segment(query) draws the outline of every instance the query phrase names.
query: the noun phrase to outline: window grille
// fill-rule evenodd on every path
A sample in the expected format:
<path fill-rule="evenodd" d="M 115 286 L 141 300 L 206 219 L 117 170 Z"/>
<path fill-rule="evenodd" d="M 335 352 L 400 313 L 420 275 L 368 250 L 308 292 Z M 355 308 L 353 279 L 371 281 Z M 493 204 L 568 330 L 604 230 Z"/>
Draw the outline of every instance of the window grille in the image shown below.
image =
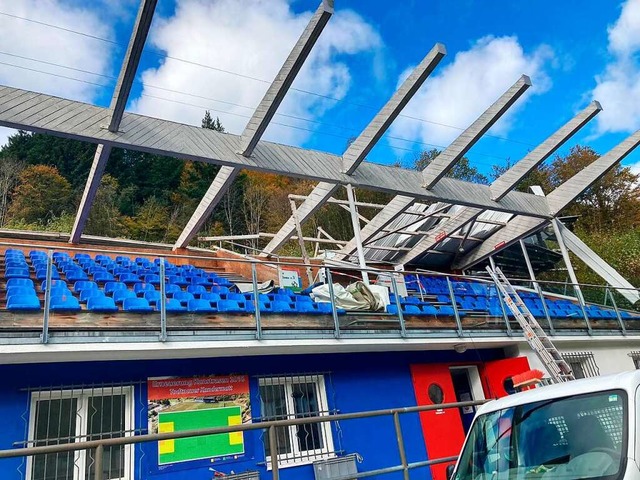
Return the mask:
<path fill-rule="evenodd" d="M 633 351 L 628 354 L 631 358 L 633 362 L 636 369 L 640 369 L 640 351 Z"/>
<path fill-rule="evenodd" d="M 599 376 L 599 370 L 592 352 L 577 352 L 573 353 L 563 353 L 562 355 L 564 359 L 570 366 L 576 379 L 593 377 Z"/>
<path fill-rule="evenodd" d="M 30 395 L 29 421 L 26 446 L 60 445 L 75 442 L 114 438 L 133 435 L 134 421 L 133 386 L 111 386 L 40 391 L 32 391 Z M 91 480 L 95 477 L 94 464 L 94 451 L 77 451 L 72 452 L 42 455 L 27 458 L 26 478 L 30 480 Z M 103 480 L 128 480 L 132 479 L 133 453 L 133 446 L 123 446 L 105 447 L 103 455 Z"/>
<path fill-rule="evenodd" d="M 260 410 L 261 414 L 259 421 L 266 421 L 305 418 L 330 414 L 327 398 L 325 376 L 321 374 L 307 374 L 300 375 L 269 377 L 259 377 Z M 333 456 L 335 452 L 333 443 L 331 422 L 318 423 L 276 428 L 278 459 L 279 464 L 309 462 Z M 271 463 L 268 433 L 264 431 L 263 440 L 268 465 Z"/>

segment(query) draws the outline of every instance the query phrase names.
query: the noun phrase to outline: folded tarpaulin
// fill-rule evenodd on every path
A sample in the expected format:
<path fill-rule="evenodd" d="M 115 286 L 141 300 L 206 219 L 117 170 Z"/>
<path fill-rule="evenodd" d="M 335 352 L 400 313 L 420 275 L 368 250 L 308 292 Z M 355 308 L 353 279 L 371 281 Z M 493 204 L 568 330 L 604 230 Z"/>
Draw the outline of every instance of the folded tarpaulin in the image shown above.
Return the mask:
<path fill-rule="evenodd" d="M 266 294 L 271 292 L 275 287 L 275 282 L 272 280 L 268 280 L 257 285 L 259 293 Z M 236 282 L 235 284 L 238 289 L 241 293 L 246 293 L 253 292 L 253 283 L 248 283 Z"/>
<path fill-rule="evenodd" d="M 334 296 L 337 308 L 349 311 L 379 311 L 384 310 L 384 303 L 381 297 L 377 294 L 372 292 L 367 285 L 360 281 L 349 285 L 346 288 L 339 284 L 333 284 Z M 315 302 L 331 302 L 328 283 L 313 288 L 311 295 Z"/>

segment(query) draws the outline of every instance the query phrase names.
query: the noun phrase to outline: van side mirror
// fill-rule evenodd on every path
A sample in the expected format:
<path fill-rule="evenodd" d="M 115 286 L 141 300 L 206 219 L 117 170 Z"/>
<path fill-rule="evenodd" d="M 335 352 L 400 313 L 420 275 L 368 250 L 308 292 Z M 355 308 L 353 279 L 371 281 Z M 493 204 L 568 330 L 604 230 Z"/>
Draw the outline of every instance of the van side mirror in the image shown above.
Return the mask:
<path fill-rule="evenodd" d="M 449 464 L 446 469 L 446 476 L 447 480 L 452 480 L 454 472 L 455 466 L 454 464 Z"/>

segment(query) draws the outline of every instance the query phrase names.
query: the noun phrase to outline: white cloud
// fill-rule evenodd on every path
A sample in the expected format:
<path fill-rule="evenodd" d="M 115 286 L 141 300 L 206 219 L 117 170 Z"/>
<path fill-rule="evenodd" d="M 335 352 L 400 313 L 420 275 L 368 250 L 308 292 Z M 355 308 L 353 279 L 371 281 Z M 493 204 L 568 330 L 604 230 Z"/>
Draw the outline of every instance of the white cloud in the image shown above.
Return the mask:
<path fill-rule="evenodd" d="M 100 87 L 32 71 L 37 70 L 85 80 L 95 83 L 105 83 L 104 79 L 63 68 L 17 57 L 15 55 L 31 58 L 97 73 L 106 74 L 111 63 L 111 48 L 109 44 L 61 30 L 6 15 L 0 15 L 0 63 L 0 84 L 51 94 L 84 101 L 93 101 L 99 92 Z M 89 10 L 85 7 L 64 4 L 61 0 L 0 0 L 0 11 L 14 16 L 23 17 L 59 26 L 67 29 L 85 32 L 101 37 L 111 37 L 111 32 L 102 17 L 102 13 L 96 10 Z M 4 144 L 8 135 L 14 131 L 7 129 L 0 129 L 0 145 Z M 24 68 L 18 68 L 4 64 L 16 65 Z"/>
<path fill-rule="evenodd" d="M 457 53 L 452 63 L 435 71 L 405 109 L 404 114 L 445 125 L 466 128 L 523 74 L 530 75 L 533 85 L 525 95 L 542 92 L 550 88 L 551 82 L 544 69 L 553 59 L 553 53 L 549 47 L 544 45 L 539 47 L 530 53 L 526 53 L 515 37 L 495 37 L 489 36 L 480 39 L 468 50 Z M 399 117 L 391 127 L 391 135 L 437 145 L 447 145 L 460 134 L 459 130 L 435 124 Z M 525 102 L 522 97 L 493 128 L 493 132 L 505 134 L 510 128 L 514 113 Z M 406 143 L 391 139 L 393 145 L 406 147 Z"/>
<path fill-rule="evenodd" d="M 640 50 L 640 0 L 628 0 L 623 4 L 620 17 L 608 30 L 608 49 L 612 56 L 611 60 L 600 75 L 596 76 L 596 86 L 591 93 L 593 99 L 600 100 L 604 110 L 596 117 L 598 133 L 617 132 L 630 132 L 640 128 L 640 66 L 637 60 L 637 54 Z"/>
<path fill-rule="evenodd" d="M 164 50 L 167 55 L 269 81 L 273 79 L 311 17 L 312 12 L 294 13 L 286 0 L 259 1 L 255 0 L 177 0 L 175 15 L 169 18 L 159 19 L 150 40 L 154 47 Z M 262 98 L 269 84 L 166 58 L 159 67 L 147 70 L 142 75 L 144 86 L 143 95 L 132 104 L 132 110 L 149 115 L 198 125 L 206 109 L 210 109 L 213 116 L 219 116 L 226 129 L 234 133 L 241 132 L 253 110 Z M 351 85 L 351 75 L 345 59 L 349 55 L 378 52 L 382 42 L 376 30 L 353 11 L 338 9 L 328 24 L 294 83 L 294 87 L 332 97 L 343 98 Z M 301 94 L 291 90 L 278 111 L 289 115 L 316 118 L 336 103 L 321 97 Z M 285 143 L 299 144 L 309 136 L 309 132 L 272 125 L 265 136 Z M 274 121 L 312 129 L 314 124 L 277 116 Z M 153 85 L 176 91 L 230 102 L 225 103 L 154 89 Z M 149 96 L 167 98 L 195 106 L 167 102 Z M 245 109 L 228 103 L 251 107 Z"/>

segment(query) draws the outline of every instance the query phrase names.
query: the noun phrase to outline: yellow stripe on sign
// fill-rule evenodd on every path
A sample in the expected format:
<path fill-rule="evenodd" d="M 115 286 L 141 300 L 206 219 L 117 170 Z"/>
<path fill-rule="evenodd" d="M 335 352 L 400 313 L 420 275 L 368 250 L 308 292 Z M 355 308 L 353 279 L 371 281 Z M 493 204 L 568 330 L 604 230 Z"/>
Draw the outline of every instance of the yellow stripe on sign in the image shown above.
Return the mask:
<path fill-rule="evenodd" d="M 160 455 L 174 453 L 175 451 L 175 440 L 171 439 L 172 440 L 164 440 L 160 441 L 158 446 Z M 164 423 L 159 423 L 158 428 L 159 433 L 167 433 L 174 432 L 174 422 L 162 422 Z"/>
<path fill-rule="evenodd" d="M 230 445 L 238 445 L 243 444 L 243 432 L 231 432 L 229 435 L 229 441 Z M 228 426 L 242 425 L 242 418 L 239 414 L 235 416 L 228 416 Z"/>

